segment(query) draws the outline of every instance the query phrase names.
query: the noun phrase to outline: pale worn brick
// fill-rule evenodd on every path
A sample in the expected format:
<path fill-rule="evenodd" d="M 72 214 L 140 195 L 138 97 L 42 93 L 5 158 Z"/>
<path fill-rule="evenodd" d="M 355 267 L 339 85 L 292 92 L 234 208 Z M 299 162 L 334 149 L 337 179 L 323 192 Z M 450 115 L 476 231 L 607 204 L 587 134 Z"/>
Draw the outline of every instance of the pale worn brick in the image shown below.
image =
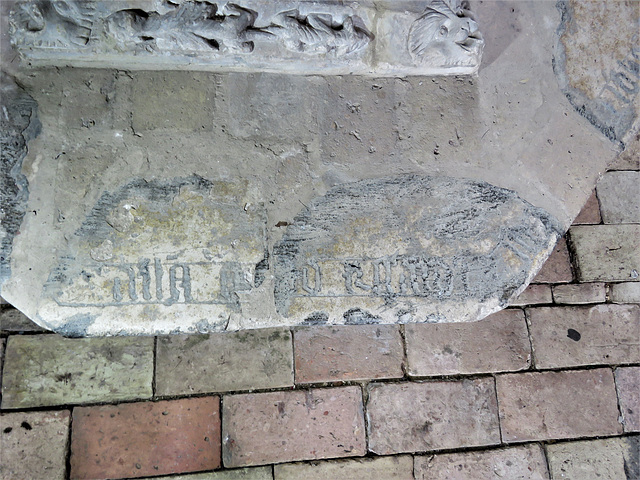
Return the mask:
<path fill-rule="evenodd" d="M 573 223 L 574 225 L 585 224 L 601 224 L 601 218 L 598 199 L 594 190 L 589 198 L 576 218 Z"/>
<path fill-rule="evenodd" d="M 439 324 L 407 324 L 405 330 L 407 349 L 408 373 L 412 376 L 450 375 L 522 370 L 530 367 L 531 351 L 524 314 L 520 309 L 510 309 L 496 313 L 478 322 Z"/>
<path fill-rule="evenodd" d="M 218 397 L 201 397 L 170 401 L 130 403 L 117 405 L 75 408 L 73 414 L 73 429 L 71 443 L 71 479 L 84 480 L 94 480 L 116 478 L 129 478 L 176 473 L 212 470 L 220 466 L 220 417 Z"/>
<path fill-rule="evenodd" d="M 551 473 L 553 479 L 582 480 L 636 480 L 640 478 L 640 469 L 638 455 L 640 448 L 640 437 L 629 437 L 556 443 L 547 446 L 547 456 Z"/>
<path fill-rule="evenodd" d="M 573 281 L 573 276 L 570 258 L 565 238 L 561 238 L 558 242 L 553 251 L 531 283 L 567 283 Z"/>
<path fill-rule="evenodd" d="M 606 302 L 605 283 L 584 283 L 582 284 L 572 284 L 554 285 L 552 289 L 553 293 L 554 302 L 558 304 L 581 304 L 602 303 Z"/>
<path fill-rule="evenodd" d="M 471 452 L 467 452 L 415 457 L 415 480 L 467 480 L 508 479 L 547 480 L 549 477 L 544 453 L 540 445 L 526 445 L 517 447 Z"/>
<path fill-rule="evenodd" d="M 356 325 L 352 326 L 314 327 L 297 329 L 294 335 L 295 349 L 296 383 L 326 382 L 350 380 L 360 380 L 402 377 L 403 348 L 402 341 L 398 327 L 394 325 Z"/>
<path fill-rule="evenodd" d="M 293 385 L 293 350 L 290 330 L 277 328 L 205 335 L 184 335 L 159 337 L 157 348 L 156 373 L 156 395 L 175 395 L 212 392 L 220 392 L 288 387 Z"/>
<path fill-rule="evenodd" d="M 345 460 L 334 460 L 304 463 L 274 465 L 274 480 L 360 480 L 373 479 L 396 480 L 413 480 L 413 460 L 411 456 L 405 455 L 384 457 L 351 459 Z"/>
<path fill-rule="evenodd" d="M 257 467 L 215 471 L 211 472 L 182 475 L 176 475 L 157 477 L 147 477 L 147 480 L 273 480 L 272 469 L 270 465 L 265 467 Z"/>
<path fill-rule="evenodd" d="M 609 225 L 587 226 L 571 226 L 570 231 L 571 238 L 575 251 L 579 281 L 584 282 L 611 281 L 636 281 L 640 272 L 640 248 L 638 248 L 638 240 L 640 236 L 640 225 Z"/>
<path fill-rule="evenodd" d="M 498 400 L 500 408 L 502 438 L 506 443 L 593 436 L 613 435 L 622 433 L 622 427 L 618 421 L 618 409 L 613 374 L 610 369 L 595 369 L 583 371 L 574 371 L 507 374 L 499 375 L 496 380 Z"/>
<path fill-rule="evenodd" d="M 640 303 L 640 282 L 627 282 L 623 283 L 612 284 L 610 287 L 610 297 L 612 302 L 617 303 Z"/>
<path fill-rule="evenodd" d="M 530 284 L 517 298 L 509 304 L 513 306 L 520 306 L 540 304 L 548 304 L 552 303 L 553 299 L 552 300 L 551 286 L 546 284 Z"/>
<path fill-rule="evenodd" d="M 602 304 L 591 307 L 547 307 L 533 308 L 528 310 L 536 368 L 553 368 L 586 365 L 640 363 L 640 345 L 637 340 L 640 329 L 640 305 L 622 305 Z"/>
<path fill-rule="evenodd" d="M 44 332 L 45 330 L 26 317 L 23 313 L 16 309 L 12 308 L 6 308 L 1 310 L 0 311 L 0 333 L 11 333 L 34 332 Z"/>
<path fill-rule="evenodd" d="M 4 376 L 2 388 L 2 408 L 18 408 L 98 402 L 109 402 L 152 397 L 153 348 L 153 337 L 126 337 L 73 339 L 63 338 L 56 335 L 44 335 L 22 336 L 9 336 L 6 350 Z"/>
<path fill-rule="evenodd" d="M 0 385 L 2 385 L 2 372 L 3 368 L 5 351 L 6 343 L 6 339 L 4 338 L 0 338 Z M 1 391 L 0 393 L 0 401 L 1 399 Z"/>
<path fill-rule="evenodd" d="M 636 432 L 640 431 L 640 367 L 623 367 L 615 370 L 615 379 L 619 402 L 620 411 L 625 432 Z"/>
<path fill-rule="evenodd" d="M 597 192 L 600 203 L 602 219 L 605 224 L 640 223 L 640 172 L 636 171 L 615 171 L 613 172 L 607 172 L 599 181 L 597 185 Z"/>
<path fill-rule="evenodd" d="M 609 170 L 640 170 L 640 133 L 636 133 L 625 146 L 625 150 L 619 154 L 617 158 L 609 165 Z"/>
<path fill-rule="evenodd" d="M 369 399 L 367 404 L 369 437 L 369 450 L 380 455 L 488 445 L 500 443 L 496 398 L 493 379 L 489 378 L 471 380 L 389 384 L 373 384 L 369 386 Z"/>
<path fill-rule="evenodd" d="M 68 410 L 50 412 L 25 412 L 9 413 L 0 415 L 0 477 L 4 480 L 64 480 L 66 476 L 66 448 L 68 436 L 70 414 Z"/>
<path fill-rule="evenodd" d="M 226 467 L 234 467 L 339 457 L 362 456 L 366 451 L 364 419 L 361 390 L 357 387 L 343 387 L 337 388 L 225 396 L 223 403 L 223 459 Z"/>

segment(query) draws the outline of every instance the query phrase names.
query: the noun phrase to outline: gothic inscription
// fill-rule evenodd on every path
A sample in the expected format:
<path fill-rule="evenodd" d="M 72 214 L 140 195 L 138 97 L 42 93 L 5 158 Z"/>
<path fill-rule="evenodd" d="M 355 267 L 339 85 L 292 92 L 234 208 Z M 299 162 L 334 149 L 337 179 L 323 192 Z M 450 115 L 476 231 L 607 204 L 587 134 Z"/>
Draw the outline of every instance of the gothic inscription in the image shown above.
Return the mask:
<path fill-rule="evenodd" d="M 436 318 L 440 321 L 464 321 L 470 304 L 477 304 L 477 310 L 489 312 L 502 306 L 528 281 L 557 239 L 560 229 L 552 218 L 518 198 L 513 192 L 478 182 L 448 178 L 437 178 L 406 175 L 387 179 L 362 181 L 335 188 L 304 210 L 289 227 L 284 239 L 274 247 L 276 282 L 275 291 L 276 309 L 285 316 L 308 315 L 310 311 L 341 316 L 354 308 L 366 311 L 368 316 L 397 321 L 401 315 L 404 321 L 423 321 L 427 318 Z"/>

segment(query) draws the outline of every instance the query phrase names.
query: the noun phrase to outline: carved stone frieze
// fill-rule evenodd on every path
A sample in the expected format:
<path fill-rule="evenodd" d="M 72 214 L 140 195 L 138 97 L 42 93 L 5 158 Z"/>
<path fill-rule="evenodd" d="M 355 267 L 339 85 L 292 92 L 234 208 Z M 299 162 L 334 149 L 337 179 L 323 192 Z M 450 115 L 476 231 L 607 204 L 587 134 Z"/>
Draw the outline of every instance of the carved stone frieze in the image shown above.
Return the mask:
<path fill-rule="evenodd" d="M 390 4 L 373 0 L 362 2 L 268 2 L 261 0 L 248 0 L 238 3 L 203 0 L 131 0 L 114 2 L 87 0 L 21 0 L 15 4 L 10 17 L 12 43 L 31 64 L 48 65 L 61 63 L 88 66 L 134 68 L 182 68 L 186 65 L 193 69 L 247 71 L 285 71 L 291 73 L 349 73 L 382 75 L 415 74 L 469 74 L 477 72 L 484 43 L 472 14 L 457 0 L 423 0 Z"/>

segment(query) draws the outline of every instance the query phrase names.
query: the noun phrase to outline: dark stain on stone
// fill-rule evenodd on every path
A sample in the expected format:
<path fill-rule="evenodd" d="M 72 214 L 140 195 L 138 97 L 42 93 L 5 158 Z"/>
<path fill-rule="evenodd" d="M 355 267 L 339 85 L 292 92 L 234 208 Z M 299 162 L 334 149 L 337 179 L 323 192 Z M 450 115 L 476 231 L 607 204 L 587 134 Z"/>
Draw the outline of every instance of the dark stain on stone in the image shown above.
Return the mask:
<path fill-rule="evenodd" d="M 265 254 L 262 260 L 256 264 L 254 276 L 254 285 L 256 288 L 261 286 L 265 279 L 266 272 L 269 270 L 269 254 L 268 250 L 265 250 Z"/>
<path fill-rule="evenodd" d="M 13 239 L 18 234 L 26 209 L 29 194 L 27 178 L 21 173 L 23 160 L 28 151 L 27 142 L 39 135 L 42 127 L 37 115 L 37 102 L 19 86 L 14 81 L 8 74 L 1 72 L 0 77 L 0 100 L 2 108 L 0 114 L 0 203 L 4 213 L 0 226 L 0 285 L 0 292 L 2 284 L 10 275 L 10 259 L 13 246 Z"/>
<path fill-rule="evenodd" d="M 577 331 L 574 329 L 569 328 L 567 332 L 567 337 L 577 342 L 578 340 L 579 342 L 581 338 L 581 334 Z"/>
<path fill-rule="evenodd" d="M 7 434 L 11 432 L 14 429 L 11 427 L 6 427 L 3 431 L 3 433 Z"/>
<path fill-rule="evenodd" d="M 24 429 L 28 431 L 32 430 L 32 427 L 28 422 L 24 421 L 21 423 L 21 427 Z"/>
<path fill-rule="evenodd" d="M 626 480 L 635 480 L 640 479 L 640 436 L 634 436 L 632 437 L 626 437 L 625 439 L 627 450 L 624 456 L 624 471 L 626 476 Z"/>
<path fill-rule="evenodd" d="M 328 322 L 328 318 L 329 318 L 327 314 L 323 312 L 314 312 L 305 319 L 302 323 L 302 325 L 316 326 L 317 325 L 324 325 Z"/>
<path fill-rule="evenodd" d="M 77 314 L 68 318 L 64 324 L 56 328 L 56 332 L 66 337 L 75 338 L 83 337 L 87 335 L 88 328 L 93 324 L 96 318 L 96 315 L 88 314 Z"/>
<path fill-rule="evenodd" d="M 376 316 L 365 310 L 358 308 L 352 308 L 343 314 L 345 321 L 345 325 L 365 325 L 376 324 L 380 323 L 380 317 Z"/>

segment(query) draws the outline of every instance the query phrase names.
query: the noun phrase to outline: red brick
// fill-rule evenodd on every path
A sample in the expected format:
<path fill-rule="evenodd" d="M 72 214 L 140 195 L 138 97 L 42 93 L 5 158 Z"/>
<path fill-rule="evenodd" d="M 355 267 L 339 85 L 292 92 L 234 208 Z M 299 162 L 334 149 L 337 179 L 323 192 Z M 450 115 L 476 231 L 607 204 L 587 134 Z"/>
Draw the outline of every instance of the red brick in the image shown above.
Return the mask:
<path fill-rule="evenodd" d="M 573 280 L 571 264 L 567 245 L 565 239 L 561 238 L 551 254 L 544 264 L 541 269 L 531 283 L 567 283 Z"/>
<path fill-rule="evenodd" d="M 552 368 L 588 365 L 604 365 L 632 363 L 640 363 L 640 346 L 638 342 L 638 332 L 640 332 L 640 305 L 622 305 L 603 304 L 590 307 L 547 307 L 533 308 L 528 311 L 536 368 Z"/>
<path fill-rule="evenodd" d="M 580 213 L 575 219 L 573 223 L 574 225 L 585 224 L 600 224 L 601 222 L 600 208 L 598 200 L 594 190 L 591 195 L 583 207 Z"/>
<path fill-rule="evenodd" d="M 64 480 L 66 476 L 66 448 L 68 436 L 70 413 L 66 411 L 44 412 L 19 412 L 0 415 L 0 477 L 4 480 Z"/>
<path fill-rule="evenodd" d="M 475 480 L 496 479 L 515 480 L 513 479 L 545 480 L 549 478 L 544 454 L 540 445 L 527 445 L 518 447 L 470 452 L 455 453 L 425 456 L 416 456 L 414 460 L 414 474 L 416 480 Z"/>
<path fill-rule="evenodd" d="M 362 395 L 360 388 L 351 386 L 338 388 L 225 396 L 223 403 L 223 456 L 225 468 L 327 458 L 361 456 L 365 454 L 366 448 Z"/>
<path fill-rule="evenodd" d="M 552 289 L 553 293 L 554 302 L 558 304 L 581 304 L 604 303 L 606 299 L 605 287 L 604 283 L 584 283 L 580 284 L 572 284 L 554 285 Z"/>
<path fill-rule="evenodd" d="M 503 441 L 508 443 L 555 439 L 613 435 L 622 433 L 622 427 L 618 421 L 618 409 L 613 374 L 610 369 L 593 369 L 595 370 L 534 373 L 505 374 L 497 377 L 497 391 L 500 408 L 500 421 Z"/>
<path fill-rule="evenodd" d="M 619 401 L 620 411 L 622 415 L 622 420 L 625 432 L 636 432 L 640 431 L 640 367 L 625 367 L 616 369 L 615 374 L 615 378 Z"/>
<path fill-rule="evenodd" d="M 521 309 L 502 310 L 478 322 L 439 324 L 407 324 L 405 330 L 407 349 L 408 373 L 412 376 L 425 376 L 466 374 L 521 370 L 530 367 L 531 351 L 524 314 Z"/>
<path fill-rule="evenodd" d="M 514 300 L 509 304 L 513 306 L 520 306 L 540 304 L 548 304 L 552 303 L 552 299 L 551 286 L 544 284 L 531 284 Z"/>
<path fill-rule="evenodd" d="M 294 334 L 296 382 L 301 383 L 342 381 L 347 380 L 361 380 L 402 377 L 403 347 L 398 327 L 394 325 L 358 325 L 356 326 L 314 327 L 297 329 Z"/>
<path fill-rule="evenodd" d="M 494 382 L 492 378 L 479 379 L 450 382 L 445 381 L 391 384 L 372 384 L 369 388 L 369 398 L 367 406 L 369 437 L 369 450 L 380 455 L 499 444 L 500 438 Z"/>
<path fill-rule="evenodd" d="M 74 408 L 71 450 L 71 479 L 86 479 L 129 478 L 216 469 L 220 466 L 220 422 L 218 397 L 204 397 L 171 401 L 145 402 L 95 407 Z"/>

